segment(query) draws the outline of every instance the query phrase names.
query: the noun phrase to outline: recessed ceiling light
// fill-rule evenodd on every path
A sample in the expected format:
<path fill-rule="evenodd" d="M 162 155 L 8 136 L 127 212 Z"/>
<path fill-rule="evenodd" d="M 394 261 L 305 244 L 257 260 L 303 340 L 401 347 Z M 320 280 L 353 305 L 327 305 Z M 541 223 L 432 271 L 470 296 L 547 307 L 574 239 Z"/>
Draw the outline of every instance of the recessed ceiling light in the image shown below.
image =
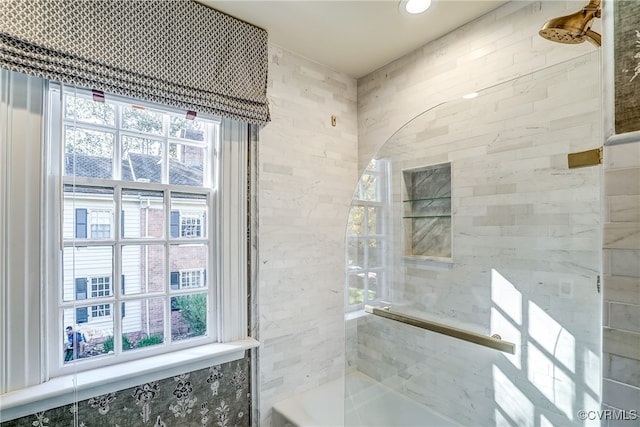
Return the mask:
<path fill-rule="evenodd" d="M 472 99 L 477 97 L 478 95 L 478 93 L 477 92 L 473 92 L 462 96 L 463 99 Z"/>
<path fill-rule="evenodd" d="M 422 13 L 428 9 L 431 4 L 431 0 L 401 0 L 400 5 L 400 11 L 411 14 L 418 14 Z"/>

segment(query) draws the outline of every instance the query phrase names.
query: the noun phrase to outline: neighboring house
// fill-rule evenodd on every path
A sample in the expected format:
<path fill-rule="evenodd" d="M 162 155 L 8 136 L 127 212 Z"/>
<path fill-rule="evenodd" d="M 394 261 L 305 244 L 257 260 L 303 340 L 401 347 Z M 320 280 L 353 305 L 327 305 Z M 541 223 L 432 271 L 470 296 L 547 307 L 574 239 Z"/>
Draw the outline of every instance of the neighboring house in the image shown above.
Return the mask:
<path fill-rule="evenodd" d="M 74 239 L 74 246 L 65 248 L 63 276 L 64 285 L 63 296 L 65 301 L 78 301 L 75 310 L 64 310 L 64 325 L 76 324 L 89 340 L 99 340 L 113 335 L 113 317 L 116 313 L 113 305 L 102 297 L 112 297 L 117 291 L 126 296 L 152 291 L 163 292 L 168 284 L 172 290 L 206 286 L 207 250 L 201 245 L 169 245 L 169 272 L 163 271 L 165 250 L 163 245 L 140 242 L 146 237 L 162 237 L 164 233 L 164 202 L 161 192 L 122 189 L 122 204 L 119 219 L 121 226 L 119 237 L 123 239 L 121 274 L 116 280 L 113 276 L 113 245 L 108 243 L 104 246 L 88 245 L 83 242 L 103 239 L 111 241 L 115 239 L 116 227 L 113 189 L 98 190 L 94 187 L 75 186 L 64 189 L 64 219 L 63 236 L 66 241 Z M 120 309 L 123 332 L 134 342 L 142 337 L 156 334 L 163 335 L 163 310 L 167 309 L 165 298 L 147 299 L 122 301 Z M 172 193 L 168 230 L 172 238 L 203 238 L 206 231 L 207 200 L 192 195 Z M 79 154 L 65 154 L 65 174 L 93 178 L 109 179 L 112 175 L 111 159 Z M 160 182 L 161 168 L 158 156 L 130 152 L 121 172 L 124 181 Z M 203 180 L 198 151 L 179 153 L 181 159 L 192 160 L 193 165 L 171 158 L 169 180 L 174 185 L 201 186 Z M 136 239 L 135 243 L 127 245 L 127 239 Z"/>

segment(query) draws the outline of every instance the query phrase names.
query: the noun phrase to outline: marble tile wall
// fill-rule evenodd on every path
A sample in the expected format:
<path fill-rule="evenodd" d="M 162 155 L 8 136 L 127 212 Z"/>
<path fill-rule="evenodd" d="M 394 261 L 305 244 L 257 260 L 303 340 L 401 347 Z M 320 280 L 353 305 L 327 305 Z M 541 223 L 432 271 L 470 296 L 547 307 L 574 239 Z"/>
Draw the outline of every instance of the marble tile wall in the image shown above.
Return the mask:
<path fill-rule="evenodd" d="M 274 403 L 342 376 L 344 369 L 345 340 L 344 325 L 344 241 L 348 210 L 356 183 L 357 146 L 356 105 L 356 81 L 276 46 L 270 46 L 268 93 L 272 121 L 260 130 L 258 145 L 258 208 L 259 212 L 258 239 L 259 250 L 258 269 L 259 303 L 258 312 L 259 366 L 260 426 L 270 426 L 271 407 Z M 331 126 L 331 115 L 336 115 L 336 127 Z"/>
<path fill-rule="evenodd" d="M 603 329 L 603 404 L 609 409 L 636 410 L 640 415 L 640 141 L 626 144 L 607 146 L 604 152 L 604 194 L 605 198 L 603 248 L 604 262 L 603 293 L 604 304 Z M 640 419 L 634 422 L 628 421 L 626 425 L 640 426 Z"/>
<path fill-rule="evenodd" d="M 550 42 L 538 36 L 539 27 L 548 19 L 572 13 L 585 4 L 580 0 L 527 0 L 513 1 L 443 37 L 434 41 L 358 80 L 358 167 L 360 174 L 374 155 L 391 135 L 412 118 L 437 104 L 492 85 L 593 51 L 593 47 L 587 43 L 569 46 Z M 601 22 L 595 21 L 594 30 L 601 31 Z M 518 115 L 517 111 L 505 109 L 505 114 Z M 531 92 L 530 97 L 541 96 Z"/>
<path fill-rule="evenodd" d="M 382 148 L 380 155 L 391 162 L 394 236 L 402 235 L 402 169 L 451 161 L 453 242 L 452 263 L 428 263 L 402 258 L 403 245 L 397 238 L 393 243 L 394 278 L 391 283 L 394 306 L 421 317 L 487 335 L 498 334 L 517 345 L 513 356 L 372 317 L 360 318 L 357 329 L 358 369 L 418 401 L 466 425 L 490 425 L 506 423 L 522 426 L 535 426 L 548 421 L 553 425 L 581 425 L 577 410 L 598 410 L 600 394 L 600 297 L 596 286 L 600 262 L 600 168 L 567 169 L 567 153 L 586 150 L 601 144 L 598 56 L 587 55 L 537 72 L 483 92 L 472 102 L 461 100 L 435 109 L 424 125 L 446 128 L 449 133 L 399 141 L 409 155 L 399 154 L 399 147 Z"/>

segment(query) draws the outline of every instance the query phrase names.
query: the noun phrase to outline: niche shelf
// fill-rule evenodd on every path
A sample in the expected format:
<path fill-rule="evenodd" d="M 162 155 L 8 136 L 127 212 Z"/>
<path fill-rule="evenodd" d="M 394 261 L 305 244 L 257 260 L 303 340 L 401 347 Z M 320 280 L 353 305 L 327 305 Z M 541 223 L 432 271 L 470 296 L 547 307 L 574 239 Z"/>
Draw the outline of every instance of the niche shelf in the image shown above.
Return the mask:
<path fill-rule="evenodd" d="M 452 231 L 451 200 L 451 163 L 447 163 L 403 170 L 404 187 L 403 204 L 404 255 L 411 258 L 450 262 L 452 255 L 451 239 Z"/>

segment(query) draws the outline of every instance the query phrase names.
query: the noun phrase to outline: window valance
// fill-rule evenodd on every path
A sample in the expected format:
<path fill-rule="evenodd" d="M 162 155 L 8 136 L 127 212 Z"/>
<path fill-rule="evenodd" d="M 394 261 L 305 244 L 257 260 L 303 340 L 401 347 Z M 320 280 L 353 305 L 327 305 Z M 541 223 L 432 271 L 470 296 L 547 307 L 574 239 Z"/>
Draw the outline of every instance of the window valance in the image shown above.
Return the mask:
<path fill-rule="evenodd" d="M 225 116 L 255 124 L 265 124 L 269 119 L 266 91 L 268 61 L 266 31 L 189 0 L 135 0 L 129 1 L 105 0 L 3 0 L 0 9 L 0 67 L 63 82 L 195 111 Z"/>

